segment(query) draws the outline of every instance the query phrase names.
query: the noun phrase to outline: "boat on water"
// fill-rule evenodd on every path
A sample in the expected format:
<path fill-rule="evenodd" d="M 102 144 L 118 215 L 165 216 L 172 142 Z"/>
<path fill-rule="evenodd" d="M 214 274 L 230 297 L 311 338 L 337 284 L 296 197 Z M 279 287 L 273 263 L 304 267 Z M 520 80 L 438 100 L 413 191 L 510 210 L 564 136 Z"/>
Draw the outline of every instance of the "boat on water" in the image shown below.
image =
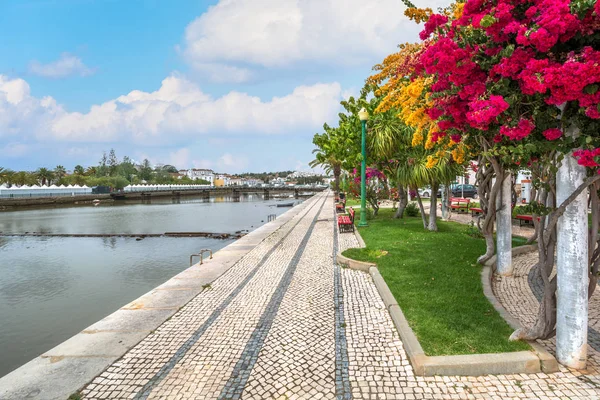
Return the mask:
<path fill-rule="evenodd" d="M 292 207 L 294 206 L 294 202 L 287 202 L 285 203 L 277 203 L 276 206 L 279 207 Z"/>

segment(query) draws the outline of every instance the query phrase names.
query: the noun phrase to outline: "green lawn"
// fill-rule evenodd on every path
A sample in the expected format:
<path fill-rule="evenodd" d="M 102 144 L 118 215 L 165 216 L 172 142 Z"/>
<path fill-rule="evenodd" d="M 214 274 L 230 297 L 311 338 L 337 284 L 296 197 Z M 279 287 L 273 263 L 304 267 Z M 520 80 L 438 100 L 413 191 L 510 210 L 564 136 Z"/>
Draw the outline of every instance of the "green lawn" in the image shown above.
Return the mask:
<path fill-rule="evenodd" d="M 438 221 L 439 232 L 428 232 L 424 230 L 420 218 L 391 219 L 392 210 L 382 209 L 379 216 L 369 222 L 369 227 L 359 229 L 367 245 L 366 249 L 350 249 L 342 253 L 348 257 L 359 260 L 375 262 L 418 338 L 426 354 L 430 356 L 505 352 L 527 350 L 529 345 L 522 342 L 508 342 L 512 330 L 484 296 L 481 283 L 481 267 L 474 262 L 485 250 L 484 240 L 470 237 L 466 232 L 467 226 L 452 222 Z"/>

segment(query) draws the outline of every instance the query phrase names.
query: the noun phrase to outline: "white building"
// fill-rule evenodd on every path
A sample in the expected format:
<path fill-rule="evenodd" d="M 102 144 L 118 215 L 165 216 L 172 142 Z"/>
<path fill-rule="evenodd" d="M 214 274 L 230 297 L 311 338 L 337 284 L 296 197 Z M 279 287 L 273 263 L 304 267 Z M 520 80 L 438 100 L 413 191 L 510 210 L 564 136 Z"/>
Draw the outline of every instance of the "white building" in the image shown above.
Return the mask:
<path fill-rule="evenodd" d="M 296 179 L 302 177 L 308 177 L 319 176 L 321 175 L 316 173 L 304 171 L 296 171 L 286 177 L 289 179 Z"/>
<path fill-rule="evenodd" d="M 231 186 L 242 186 L 243 184 L 243 179 L 239 177 L 235 176 L 231 176 L 229 180 Z"/>
<path fill-rule="evenodd" d="M 195 180 L 202 179 L 207 181 L 210 182 L 210 186 L 214 184 L 215 175 L 213 170 L 207 169 L 194 169 L 186 170 L 186 174 L 190 179 Z"/>

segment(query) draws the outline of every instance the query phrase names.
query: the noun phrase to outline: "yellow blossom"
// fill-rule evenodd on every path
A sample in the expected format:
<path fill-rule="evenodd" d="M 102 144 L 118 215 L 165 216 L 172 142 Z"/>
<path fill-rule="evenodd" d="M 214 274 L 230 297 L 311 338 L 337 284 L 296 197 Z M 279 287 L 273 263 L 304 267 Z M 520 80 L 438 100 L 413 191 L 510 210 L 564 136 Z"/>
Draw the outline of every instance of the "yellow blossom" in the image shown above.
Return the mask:
<path fill-rule="evenodd" d="M 456 3 L 455 5 L 454 3 L 453 18 L 456 19 L 460 19 L 463 13 L 465 3 Z"/>
<path fill-rule="evenodd" d="M 428 169 L 432 168 L 437 164 L 438 160 L 437 158 L 431 155 L 430 154 L 427 158 L 426 168 Z"/>

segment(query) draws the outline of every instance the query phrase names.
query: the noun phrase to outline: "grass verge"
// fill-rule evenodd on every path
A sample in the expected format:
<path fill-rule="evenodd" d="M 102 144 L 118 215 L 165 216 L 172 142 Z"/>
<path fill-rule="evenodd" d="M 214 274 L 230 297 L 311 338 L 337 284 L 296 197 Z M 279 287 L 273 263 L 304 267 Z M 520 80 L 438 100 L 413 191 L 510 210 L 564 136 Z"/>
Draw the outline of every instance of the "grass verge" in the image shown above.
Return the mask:
<path fill-rule="evenodd" d="M 420 217 L 394 220 L 390 209 L 381 209 L 379 216 L 369 222 L 369 227 L 359 229 L 367 247 L 363 249 L 348 249 L 343 255 L 357 260 L 375 262 L 419 340 L 426 354 L 430 356 L 508 352 L 531 349 L 527 343 L 507 341 L 513 331 L 484 296 L 481 281 L 481 266 L 474 261 L 485 252 L 485 241 L 467 235 L 467 226 L 452 222 L 438 221 L 439 232 L 424 231 Z"/>

